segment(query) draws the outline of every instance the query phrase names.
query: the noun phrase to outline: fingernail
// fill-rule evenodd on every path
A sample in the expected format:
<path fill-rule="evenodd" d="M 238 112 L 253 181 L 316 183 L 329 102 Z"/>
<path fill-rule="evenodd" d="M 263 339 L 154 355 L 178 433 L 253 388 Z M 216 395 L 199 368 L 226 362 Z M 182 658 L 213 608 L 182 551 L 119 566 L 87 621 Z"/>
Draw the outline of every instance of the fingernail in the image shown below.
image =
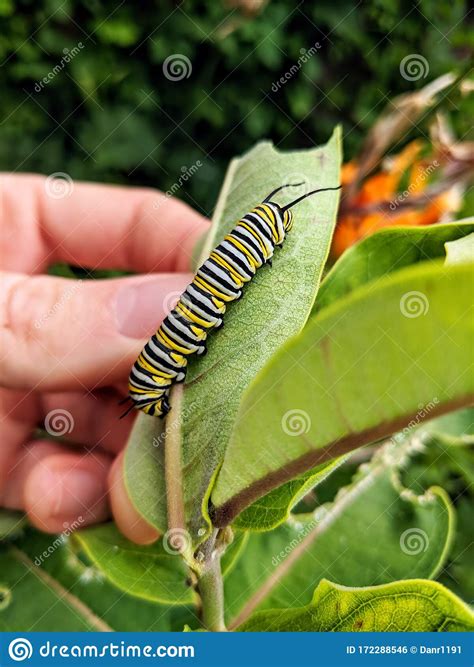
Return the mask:
<path fill-rule="evenodd" d="M 117 327 L 119 333 L 128 337 L 142 339 L 147 338 L 154 333 L 165 316 L 176 304 L 181 294 L 192 279 L 192 274 L 165 274 L 138 282 L 134 282 L 123 286 L 117 293 L 115 306 Z"/>
<path fill-rule="evenodd" d="M 75 520 L 80 521 L 81 517 L 84 522 L 98 504 L 105 501 L 106 495 L 106 485 L 103 477 L 88 470 L 76 468 L 62 472 L 57 471 L 48 473 L 44 478 L 49 487 L 48 491 L 45 497 L 45 514 L 50 518 L 61 518 L 65 520 Z"/>

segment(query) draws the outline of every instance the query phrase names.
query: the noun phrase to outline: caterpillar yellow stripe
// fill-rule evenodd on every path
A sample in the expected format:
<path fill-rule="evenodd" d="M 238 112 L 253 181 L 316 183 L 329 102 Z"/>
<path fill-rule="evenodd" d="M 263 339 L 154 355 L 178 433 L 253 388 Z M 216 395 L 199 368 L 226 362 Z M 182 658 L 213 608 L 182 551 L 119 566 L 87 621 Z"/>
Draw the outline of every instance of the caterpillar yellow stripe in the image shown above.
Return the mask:
<path fill-rule="evenodd" d="M 293 224 L 292 207 L 310 195 L 327 190 L 336 190 L 340 187 L 324 188 L 307 192 L 283 207 L 270 199 L 287 185 L 283 185 L 272 191 L 263 201 L 238 221 L 230 233 L 214 249 L 208 259 L 203 263 L 171 312 L 166 316 L 158 330 L 147 343 L 132 368 L 129 379 L 129 398 L 131 404 L 122 417 L 134 407 L 150 415 L 163 417 L 170 411 L 169 392 L 174 384 L 184 381 L 189 357 L 194 354 L 201 355 L 206 354 L 206 339 L 213 330 L 221 328 L 227 304 L 240 299 L 243 293 L 242 289 L 262 266 L 270 264 L 276 247 L 281 247 Z"/>

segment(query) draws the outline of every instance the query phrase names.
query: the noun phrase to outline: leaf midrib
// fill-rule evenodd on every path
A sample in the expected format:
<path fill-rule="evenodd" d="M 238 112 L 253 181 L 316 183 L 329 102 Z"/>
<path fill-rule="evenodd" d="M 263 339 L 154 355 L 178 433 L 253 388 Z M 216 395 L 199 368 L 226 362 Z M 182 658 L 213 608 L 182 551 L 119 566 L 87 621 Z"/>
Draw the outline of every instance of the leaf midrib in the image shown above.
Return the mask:
<path fill-rule="evenodd" d="M 273 489 L 289 481 L 312 468 L 334 458 L 355 450 L 364 445 L 387 437 L 394 433 L 403 430 L 419 413 L 414 411 L 389 422 L 384 422 L 365 430 L 343 436 L 324 447 L 307 452 L 296 459 L 286 463 L 283 467 L 269 473 L 264 477 L 254 482 L 220 506 L 212 509 L 211 516 L 214 525 L 218 527 L 224 527 L 228 525 L 250 504 Z M 474 405 L 474 394 L 467 395 L 439 404 L 430 412 L 429 420 L 458 409 Z"/>

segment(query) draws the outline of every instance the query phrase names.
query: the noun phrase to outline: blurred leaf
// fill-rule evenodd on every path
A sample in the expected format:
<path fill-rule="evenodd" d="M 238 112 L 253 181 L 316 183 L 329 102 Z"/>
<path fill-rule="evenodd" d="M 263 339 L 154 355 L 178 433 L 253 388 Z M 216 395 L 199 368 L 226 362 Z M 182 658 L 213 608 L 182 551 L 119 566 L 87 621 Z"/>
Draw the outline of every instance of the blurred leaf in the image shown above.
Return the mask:
<path fill-rule="evenodd" d="M 459 410 L 429 421 L 422 425 L 421 429 L 421 433 L 434 434 L 454 444 L 474 444 L 474 407 L 469 407 L 462 410 Z"/>
<path fill-rule="evenodd" d="M 0 508 L 0 540 L 9 539 L 13 537 L 16 537 L 22 533 L 26 523 L 26 516 L 21 512 Z"/>
<path fill-rule="evenodd" d="M 106 626 L 118 631 L 164 631 L 181 630 L 185 622 L 195 627 L 200 624 L 192 607 L 163 605 L 130 596 L 107 581 L 102 572 L 79 552 L 72 549 L 71 541 L 64 536 L 47 535 L 29 529 L 10 552 L 6 545 L 0 555 L 0 587 L 4 585 L 12 590 L 11 604 L 0 611 L 0 625 L 3 629 L 16 632 L 32 630 L 39 631 L 70 630 L 84 630 L 83 616 L 91 619 L 90 629 L 101 629 Z M 62 602 L 57 606 L 53 593 L 57 594 Z M 65 612 L 70 600 L 73 611 Z M 17 585 L 24 577 L 24 588 Z"/>
<path fill-rule="evenodd" d="M 104 42 L 117 45 L 121 47 L 125 47 L 133 45 L 137 40 L 140 34 L 140 29 L 139 25 L 128 18 L 124 17 L 108 17 L 106 21 L 96 22 L 95 31 L 98 36 L 102 38 Z"/>
<path fill-rule="evenodd" d="M 295 631 L 382 632 L 394 632 L 409 631 L 413 632 L 466 631 L 474 631 L 474 616 L 469 608 L 447 589 L 435 582 L 420 580 L 398 582 L 376 587 L 354 589 L 341 586 L 323 580 L 315 591 L 312 603 L 299 609 L 272 610 L 257 613 L 238 630 L 246 632 L 281 631 L 291 632 Z"/>
<path fill-rule="evenodd" d="M 13 546 L 0 548 L 0 631 L 9 631 L 102 631 L 111 629 L 78 598 L 70 593 L 56 580 L 46 573 L 39 570 L 23 551 Z"/>
<path fill-rule="evenodd" d="M 418 452 L 404 471 L 402 478 L 404 484 L 417 492 L 429 485 L 440 484 L 450 495 L 456 505 L 455 510 L 456 515 L 454 544 L 449 553 L 449 558 L 438 579 L 470 604 L 474 602 L 474 579 L 472 567 L 474 556 L 474 524 L 472 520 L 474 509 L 474 408 L 467 408 L 423 424 L 416 432 L 415 436 L 419 442 Z"/>
<path fill-rule="evenodd" d="M 78 138 L 85 151 L 93 157 L 98 157 L 103 165 L 123 169 L 131 169 L 139 163 L 150 161 L 156 140 L 139 108 L 130 108 L 117 106 L 106 111 L 93 112 L 93 123 L 82 124 L 79 129 Z M 125 152 L 123 148 L 124 144 L 128 147 Z"/>
<path fill-rule="evenodd" d="M 474 496 L 472 490 L 470 495 L 460 498 L 456 509 L 457 525 L 455 542 L 450 554 L 449 561 L 439 576 L 438 580 L 466 601 L 469 605 L 474 605 L 474 570 L 472 566 L 474 559 L 474 523 L 472 519 L 474 512 Z"/>
<path fill-rule="evenodd" d="M 269 534 L 251 535 L 244 558 L 226 581 L 226 600 L 232 628 L 237 625 L 255 609 L 298 606 L 309 601 L 309 594 L 322 578 L 328 577 L 336 583 L 354 586 L 369 586 L 413 577 L 430 578 L 436 575 L 445 562 L 452 537 L 454 516 L 449 499 L 441 488 L 422 489 L 417 496 L 401 485 L 400 472 L 411 467 L 411 458 L 417 454 L 417 443 L 408 441 L 400 445 L 389 443 L 377 453 L 371 463 L 363 465 L 350 486 L 340 489 L 334 501 L 318 508 L 311 515 L 295 515 L 291 521 Z"/>
<path fill-rule="evenodd" d="M 12 0 L 0 0 L 0 16 L 8 16 L 12 14 L 14 10 L 14 6 Z"/>
<path fill-rule="evenodd" d="M 420 444 L 419 453 L 412 465 L 403 477 L 403 483 L 417 492 L 429 485 L 440 485 L 456 500 L 468 489 L 474 484 L 474 444 L 463 444 L 438 435 L 425 435 L 420 431 Z"/>

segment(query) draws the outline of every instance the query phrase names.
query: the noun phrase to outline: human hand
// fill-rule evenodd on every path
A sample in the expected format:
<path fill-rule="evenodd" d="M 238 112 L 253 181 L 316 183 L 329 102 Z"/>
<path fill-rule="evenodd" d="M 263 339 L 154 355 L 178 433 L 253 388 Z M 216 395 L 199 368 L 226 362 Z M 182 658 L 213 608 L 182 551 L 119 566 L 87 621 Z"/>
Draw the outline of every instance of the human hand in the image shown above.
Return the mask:
<path fill-rule="evenodd" d="M 149 189 L 51 181 L 43 176 L 0 174 L 0 219 L 2 223 L 0 254 L 2 284 L 0 362 L 0 506 L 25 511 L 33 524 L 45 532 L 60 532 L 69 527 L 105 520 L 111 513 L 125 536 L 141 544 L 156 540 L 158 533 L 140 517 L 128 498 L 122 476 L 123 448 L 136 412 L 120 422 L 118 400 L 126 394 L 126 383 L 130 369 L 144 344 L 192 278 L 189 272 L 193 245 L 207 228 L 206 220 L 183 203 Z M 150 275 L 101 280 L 74 280 L 44 275 L 49 266 L 59 261 L 94 269 L 118 269 L 146 273 Z M 35 430 L 43 425 L 51 435 L 63 435 L 62 442 L 35 437 Z M 55 190 L 58 185 L 67 186 L 61 198 Z"/>

